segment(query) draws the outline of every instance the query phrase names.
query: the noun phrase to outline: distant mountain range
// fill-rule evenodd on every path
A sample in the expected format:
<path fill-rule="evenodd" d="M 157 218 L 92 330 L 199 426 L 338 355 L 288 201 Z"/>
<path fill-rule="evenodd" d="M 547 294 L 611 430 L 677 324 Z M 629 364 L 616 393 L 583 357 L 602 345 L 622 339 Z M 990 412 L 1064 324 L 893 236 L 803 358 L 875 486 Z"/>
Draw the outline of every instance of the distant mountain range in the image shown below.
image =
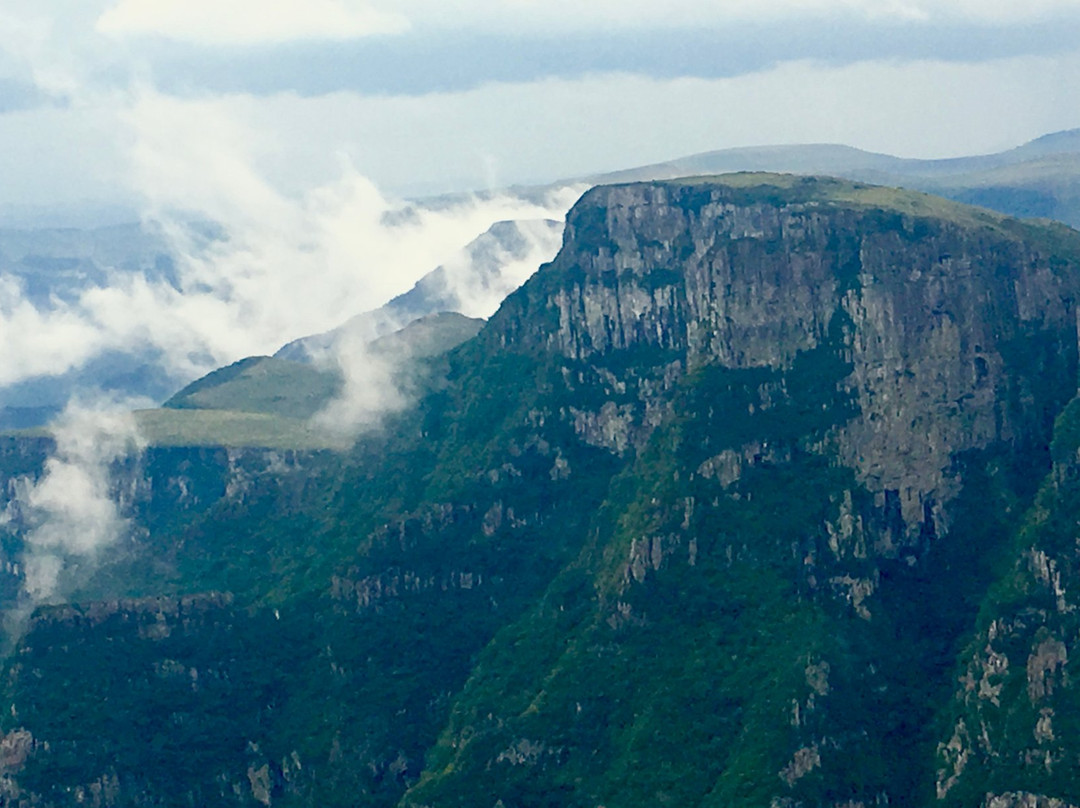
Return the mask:
<path fill-rule="evenodd" d="M 707 152 L 660 163 L 582 178 L 588 184 L 606 184 L 747 171 L 761 171 L 834 176 L 884 185 L 915 189 L 990 208 L 1013 216 L 1052 218 L 1080 228 L 1080 128 L 1046 135 L 1018 147 L 994 154 L 932 160 L 901 158 L 834 144 L 819 144 L 738 148 Z"/>

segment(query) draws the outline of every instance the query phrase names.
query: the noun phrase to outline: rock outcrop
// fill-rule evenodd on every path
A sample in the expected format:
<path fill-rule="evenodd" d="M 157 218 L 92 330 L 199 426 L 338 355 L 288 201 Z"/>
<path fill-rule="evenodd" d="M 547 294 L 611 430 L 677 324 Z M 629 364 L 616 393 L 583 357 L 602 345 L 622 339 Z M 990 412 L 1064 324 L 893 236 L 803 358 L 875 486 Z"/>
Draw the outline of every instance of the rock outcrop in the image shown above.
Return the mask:
<path fill-rule="evenodd" d="M 1059 267 L 1059 257 L 1018 224 L 992 214 L 915 196 L 824 180 L 745 176 L 738 181 L 636 184 L 593 189 L 569 213 L 565 246 L 548 270 L 550 281 L 531 285 L 495 321 L 504 345 L 542 346 L 583 367 L 608 394 L 597 409 L 572 409 L 575 430 L 587 441 L 619 451 L 642 446 L 668 410 L 672 389 L 685 374 L 705 365 L 736 369 L 790 370 L 799 356 L 832 344 L 851 367 L 838 386 L 852 401 L 855 414 L 829 435 L 830 447 L 895 518 L 896 534 L 878 542 L 886 553 L 948 528 L 947 507 L 962 486 L 954 460 L 963 453 L 1003 443 L 1020 446 L 1045 439 L 1052 415 L 1067 403 L 1077 373 L 1077 277 Z M 617 378 L 608 367 L 614 356 L 647 352 L 646 363 Z M 753 405 L 767 410 L 786 394 L 782 387 L 763 385 Z M 776 184 L 772 195 L 749 192 L 755 183 Z"/>

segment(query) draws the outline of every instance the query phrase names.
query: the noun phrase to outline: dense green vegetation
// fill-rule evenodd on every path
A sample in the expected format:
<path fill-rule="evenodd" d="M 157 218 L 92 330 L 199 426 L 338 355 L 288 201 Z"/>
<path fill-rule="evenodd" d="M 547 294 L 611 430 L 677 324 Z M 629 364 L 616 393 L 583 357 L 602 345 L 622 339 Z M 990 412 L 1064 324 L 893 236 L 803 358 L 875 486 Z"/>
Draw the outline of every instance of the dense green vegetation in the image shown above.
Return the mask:
<path fill-rule="evenodd" d="M 132 505 L 135 530 L 63 606 L 39 608 L 7 663 L 0 724 L 12 745 L 29 732 L 37 743 L 10 770 L 3 797 L 39 804 L 353 806 L 774 806 L 932 805 L 955 755 L 946 748 L 962 720 L 966 767 L 942 795 L 954 805 L 979 805 L 990 789 L 1080 799 L 1073 770 L 1077 709 L 1055 645 L 1075 642 L 1074 611 L 1055 594 L 1056 579 L 1071 593 L 1076 571 L 1077 435 L 1075 313 L 1056 297 L 1022 324 L 1012 310 L 1023 270 L 1071 302 L 1080 237 L 918 195 L 830 181 L 742 175 L 659 185 L 674 201 L 656 218 L 703 217 L 719 206 L 789 206 L 820 230 L 789 223 L 796 245 L 732 238 L 715 245 L 617 232 L 618 190 L 592 192 L 570 217 L 576 242 L 514 295 L 483 330 L 444 355 L 429 331 L 410 337 L 412 403 L 344 451 L 324 451 L 296 429 L 304 384 L 325 392 L 325 378 L 285 363 L 255 359 L 210 376 L 177 397 L 187 408 L 138 416 L 167 437 L 172 418 L 194 417 L 132 469 L 155 483 Z M 870 365 L 858 354 L 887 326 L 949 338 L 961 301 L 946 298 L 947 274 L 927 282 L 939 304 L 898 306 L 907 319 L 871 321 L 866 300 L 888 285 L 903 304 L 929 254 L 952 272 L 987 277 L 980 319 L 958 344 L 982 340 L 962 380 L 933 378 L 965 393 L 934 411 L 961 426 L 932 440 L 961 440 L 985 407 L 997 432 L 981 446 L 947 452 L 940 488 L 914 495 L 898 487 L 931 461 L 888 454 L 864 463 L 875 430 L 896 430 L 920 448 L 908 408 L 935 393 L 917 374 L 945 374 L 941 357 L 885 357 Z M 835 296 L 808 340 L 768 313 L 732 311 L 778 344 L 775 361 L 724 362 L 689 341 L 688 262 L 702 257 L 753 275 L 743 262 L 826 263 Z M 988 643 L 1009 659 L 996 704 L 962 682 L 983 678 Z M 190 449 L 216 428 L 234 435 L 232 449 Z M 1030 658 L 1041 647 L 1049 660 L 1033 697 Z M 1051 708 L 1054 740 L 1033 731 Z M 872 278 L 870 251 L 893 250 Z M 874 388 L 866 379 L 891 374 L 896 387 Z M 3 461 L 26 472 L 26 456 Z"/>

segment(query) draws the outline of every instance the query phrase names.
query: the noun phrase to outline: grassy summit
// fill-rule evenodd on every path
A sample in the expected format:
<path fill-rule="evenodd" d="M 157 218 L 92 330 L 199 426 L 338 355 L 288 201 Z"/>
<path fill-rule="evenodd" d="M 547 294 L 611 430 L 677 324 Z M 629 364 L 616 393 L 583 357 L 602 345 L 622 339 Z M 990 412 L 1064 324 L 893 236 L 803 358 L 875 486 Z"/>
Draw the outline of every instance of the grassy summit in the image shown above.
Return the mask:
<path fill-rule="evenodd" d="M 163 404 L 163 408 L 177 410 L 223 410 L 279 416 L 297 419 L 308 419 L 340 391 L 341 381 L 336 374 L 302 363 L 265 356 L 246 358 L 211 373 L 186 386 Z"/>
<path fill-rule="evenodd" d="M 313 417 L 344 392 L 339 370 L 275 357 L 248 357 L 194 381 L 164 403 L 161 409 L 140 411 L 135 414 L 141 433 L 152 446 L 210 445 L 300 449 L 332 448 L 340 445 L 342 437 L 310 423 Z M 423 317 L 390 334 L 370 342 L 358 355 L 357 362 L 376 362 L 388 367 L 395 381 L 407 394 L 424 388 L 434 359 L 476 335 L 484 321 L 449 312 Z"/>
<path fill-rule="evenodd" d="M 652 181 L 652 185 L 674 189 L 701 188 L 727 188 L 733 190 L 732 202 L 736 204 L 768 203 L 782 205 L 800 204 L 812 206 L 848 208 L 895 213 L 912 217 L 944 221 L 966 227 L 989 228 L 997 232 L 1044 242 L 1051 237 L 1058 248 L 1065 246 L 1059 240 L 1063 233 L 1075 233 L 1072 229 L 1058 222 L 1042 221 L 1034 222 L 1017 219 L 998 212 L 915 190 L 862 183 L 830 177 L 819 177 L 763 172 L 737 172 L 723 175 L 707 175 Z M 1075 240 L 1069 247 L 1075 249 Z"/>

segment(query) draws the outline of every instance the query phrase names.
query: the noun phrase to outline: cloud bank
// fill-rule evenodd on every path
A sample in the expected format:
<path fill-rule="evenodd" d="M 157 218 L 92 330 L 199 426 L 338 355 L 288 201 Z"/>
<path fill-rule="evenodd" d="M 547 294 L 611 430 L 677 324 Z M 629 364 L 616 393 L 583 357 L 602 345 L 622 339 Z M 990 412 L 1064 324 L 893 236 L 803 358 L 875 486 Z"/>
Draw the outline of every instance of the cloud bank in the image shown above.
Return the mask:
<path fill-rule="evenodd" d="M 402 33 L 413 30 L 475 30 L 525 34 L 636 29 L 717 27 L 751 23 L 774 23 L 797 19 L 864 19 L 882 23 L 959 21 L 983 25 L 1007 25 L 1019 22 L 1074 17 L 1080 12 L 1077 0 L 1032 0 L 1021 5 L 1010 0 L 709 0 L 671 0 L 662 4 L 640 0 L 519 0 L 513 3 L 502 0 L 301 0 L 233 0 L 226 4 L 205 0 L 121 0 L 102 14 L 96 26 L 99 31 L 120 36 L 155 36 L 214 45 L 238 45 L 318 38 L 336 40 Z"/>
<path fill-rule="evenodd" d="M 275 155 L 276 143 L 235 113 L 229 101 L 183 101 L 152 93 L 142 95 L 126 116 L 135 138 L 132 184 L 144 197 L 146 216 L 171 237 L 182 282 L 173 306 L 185 329 L 197 333 L 202 350 L 219 360 L 271 351 L 290 339 L 331 327 L 410 288 L 417 280 L 500 219 L 562 217 L 573 199 L 565 193 L 538 204 L 507 195 L 468 197 L 433 206 L 398 203 L 387 198 L 342 155 L 336 178 L 289 195 L 268 179 L 262 163 Z M 218 224 L 225 236 L 207 245 L 196 244 L 189 222 L 205 220 Z"/>
<path fill-rule="evenodd" d="M 250 45 L 304 39 L 337 40 L 403 32 L 409 28 L 409 21 L 391 8 L 381 10 L 346 0 L 170 0 L 121 0 L 100 17 L 95 27 L 99 32 L 114 36 L 154 35 L 209 45 Z"/>
<path fill-rule="evenodd" d="M 171 374 L 185 381 L 244 356 L 271 353 L 290 339 L 323 331 L 402 292 L 500 219 L 561 218 L 573 200 L 571 191 L 538 204 L 507 195 L 462 198 L 436 207 L 391 201 L 342 157 L 337 177 L 290 193 L 268 179 L 263 162 L 277 154 L 278 144 L 226 99 L 182 100 L 144 90 L 116 112 L 130 146 L 129 184 L 140 194 L 146 223 L 164 233 L 176 260 L 178 283 L 152 281 L 141 275 L 114 270 L 105 286 L 87 288 L 74 302 L 35 307 L 12 277 L 0 278 L 0 336 L 11 358 L 0 366 L 0 384 L 10 384 L 32 376 L 65 372 L 103 351 L 141 346 L 161 352 Z M 207 223 L 212 223 L 219 237 L 206 239 Z"/>
<path fill-rule="evenodd" d="M 357 94 L 177 97 L 144 85 L 124 94 L 82 92 L 83 105 L 71 111 L 49 110 L 55 132 L 66 114 L 84 117 L 92 107 L 95 125 L 117 149 L 110 172 L 128 189 L 148 224 L 164 231 L 176 256 L 178 283 L 168 284 L 117 271 L 104 287 L 87 289 L 77 300 L 35 308 L 12 277 L 0 278 L 0 335 L 9 357 L 0 367 L 0 385 L 75 368 L 102 351 L 142 348 L 160 353 L 178 383 L 247 355 L 270 353 L 291 339 L 325 330 L 404 291 L 499 219 L 561 219 L 574 197 L 573 190 L 538 204 L 507 195 L 463 197 L 451 204 L 424 206 L 397 201 L 380 190 L 425 178 L 430 187 L 497 186 L 522 179 L 580 175 L 655 161 L 722 146 L 760 143 L 764 132 L 783 132 L 776 142 L 846 142 L 872 150 L 921 157 L 995 151 L 1080 122 L 1080 54 L 1065 58 L 1018 57 L 979 64 L 866 62 L 842 67 L 794 61 L 754 75 L 723 79 L 657 79 L 621 74 L 517 84 L 492 84 L 464 92 L 421 97 L 376 97 Z M 0 151 L 0 167 L 13 160 L 11 177 L 34 186 L 28 165 L 47 165 L 50 161 Z M 217 222 L 221 238 L 209 242 L 194 223 Z"/>

